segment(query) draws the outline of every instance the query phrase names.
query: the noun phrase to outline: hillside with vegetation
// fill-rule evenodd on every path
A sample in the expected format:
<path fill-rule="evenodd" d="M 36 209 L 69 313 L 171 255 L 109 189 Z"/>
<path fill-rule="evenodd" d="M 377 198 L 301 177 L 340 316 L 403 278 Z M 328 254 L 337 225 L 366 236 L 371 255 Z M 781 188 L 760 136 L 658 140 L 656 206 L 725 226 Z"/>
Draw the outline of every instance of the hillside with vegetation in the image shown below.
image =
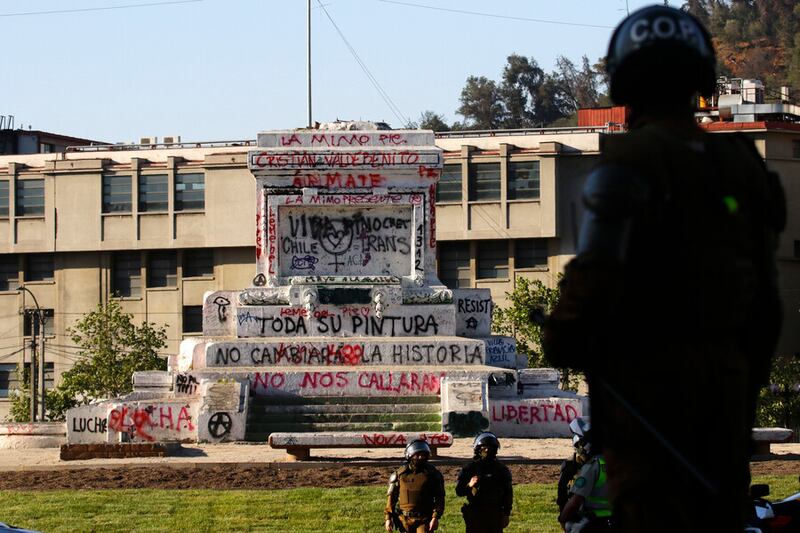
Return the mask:
<path fill-rule="evenodd" d="M 577 108 L 610 105 L 607 93 L 608 86 L 602 58 L 592 63 L 585 55 L 577 63 L 563 56 L 557 58 L 555 70 L 547 74 L 534 58 L 511 53 L 497 81 L 483 76 L 469 76 L 461 92 L 457 113 L 464 119 L 448 125 L 443 115 L 426 110 L 412 126 L 438 131 L 530 128 L 548 126 L 575 125 Z M 800 87 L 800 3 L 796 0 L 689 0 L 681 7 L 699 18 L 711 32 L 717 52 L 719 74 L 732 77 L 761 79 L 766 85 L 766 100 L 777 98 L 781 86 L 790 86 L 793 100 L 797 101 Z"/>

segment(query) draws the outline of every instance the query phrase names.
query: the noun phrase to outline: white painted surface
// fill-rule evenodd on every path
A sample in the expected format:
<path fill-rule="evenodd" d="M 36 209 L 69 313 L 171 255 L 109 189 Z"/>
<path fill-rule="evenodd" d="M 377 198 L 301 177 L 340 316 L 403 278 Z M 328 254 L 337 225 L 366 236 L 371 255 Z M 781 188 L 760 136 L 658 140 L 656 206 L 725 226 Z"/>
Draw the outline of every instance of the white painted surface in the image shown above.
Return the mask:
<path fill-rule="evenodd" d="M 457 365 L 484 364 L 484 347 L 482 341 L 455 337 L 417 338 L 369 338 L 360 337 L 343 340 L 334 338 L 322 339 L 294 339 L 290 338 L 272 341 L 229 341 L 211 342 L 206 347 L 205 367 L 237 367 L 241 366 L 288 367 L 319 366 L 358 367 L 368 365 L 395 365 L 400 366 L 417 365 Z"/>
<path fill-rule="evenodd" d="M 258 133 L 257 140 L 258 148 L 347 148 L 371 146 L 385 147 L 435 146 L 435 134 L 429 130 L 379 130 L 335 131 L 313 130 L 272 130 Z"/>
<path fill-rule="evenodd" d="M 318 318 L 306 318 L 289 306 L 251 306 L 239 308 L 236 320 L 238 337 L 289 337 L 293 336 L 332 337 L 374 336 L 385 337 L 428 337 L 438 335 L 455 336 L 455 317 L 453 305 L 419 305 L 417 306 L 391 306 L 381 319 L 374 316 L 364 316 L 359 312 L 353 314 L 350 306 L 319 306 L 315 311 L 322 313 Z"/>
<path fill-rule="evenodd" d="M 486 364 L 503 368 L 514 369 L 518 368 L 518 360 L 516 350 L 516 342 L 513 337 L 501 336 L 492 336 L 480 339 L 484 344 L 484 348 L 486 355 Z"/>
<path fill-rule="evenodd" d="M 230 291 L 215 291 L 205 293 L 204 297 L 203 312 L 203 334 L 206 336 L 225 336 L 234 335 L 235 331 L 235 320 L 237 304 L 237 293 Z"/>
<path fill-rule="evenodd" d="M 100 404 L 80 406 L 67 410 L 66 421 L 67 442 L 71 444 L 83 444 L 104 443 L 108 441 L 108 415 L 112 408 L 110 403 L 105 402 Z"/>
<path fill-rule="evenodd" d="M 272 433 L 269 437 L 269 445 L 274 448 L 302 447 L 317 448 L 356 447 L 383 448 L 392 447 L 403 448 L 414 440 L 423 440 L 436 447 L 450 447 L 453 442 L 453 436 L 446 432 L 335 432 L 331 433 Z"/>
<path fill-rule="evenodd" d="M 108 434 L 109 442 L 119 442 L 123 441 L 138 442 L 153 442 L 196 441 L 198 429 L 198 401 L 190 399 L 165 399 L 136 402 L 112 402 L 108 418 Z"/>
<path fill-rule="evenodd" d="M 492 305 L 490 289 L 453 289 L 453 296 L 456 307 L 456 334 L 471 337 L 487 337 L 491 335 L 491 321 Z"/>
<path fill-rule="evenodd" d="M 249 388 L 247 383 L 230 379 L 202 379 L 200 386 L 200 392 L 201 400 L 198 421 L 198 442 L 226 442 L 244 440 L 246 431 L 247 412 L 247 400 Z"/>
<path fill-rule="evenodd" d="M 491 400 L 489 406 L 490 430 L 500 437 L 525 437 L 538 438 L 571 437 L 568 423 L 576 417 L 584 415 L 581 398 L 539 398 L 537 399 L 509 400 Z"/>

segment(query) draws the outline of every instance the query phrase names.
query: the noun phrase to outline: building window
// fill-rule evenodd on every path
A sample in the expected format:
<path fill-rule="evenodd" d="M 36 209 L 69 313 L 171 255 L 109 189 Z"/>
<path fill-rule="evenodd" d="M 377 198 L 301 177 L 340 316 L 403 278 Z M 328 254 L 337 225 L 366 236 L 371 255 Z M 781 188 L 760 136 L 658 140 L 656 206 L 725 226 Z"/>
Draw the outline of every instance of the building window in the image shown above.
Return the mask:
<path fill-rule="evenodd" d="M 183 306 L 183 327 L 182 329 L 183 333 L 202 333 L 203 330 L 202 325 L 203 310 L 202 305 L 194 305 L 190 306 Z"/>
<path fill-rule="evenodd" d="M 44 253 L 42 254 L 29 254 L 26 259 L 25 281 L 53 281 L 54 277 L 54 258 L 53 254 Z"/>
<path fill-rule="evenodd" d="M 51 153 L 55 152 L 55 144 L 51 143 L 44 143 L 40 142 L 39 145 L 39 153 Z"/>
<path fill-rule="evenodd" d="M 204 277 L 213 276 L 213 251 L 209 249 L 189 249 L 184 251 L 183 262 L 183 270 L 182 274 L 184 278 L 199 277 Z"/>
<path fill-rule="evenodd" d="M 10 204 L 9 199 L 9 180 L 0 180 L 0 217 L 8 217 L 9 215 Z"/>
<path fill-rule="evenodd" d="M 515 241 L 515 269 L 547 267 L 548 253 L 547 239 L 520 239 Z"/>
<path fill-rule="evenodd" d="M 122 297 L 137 297 L 141 296 L 141 262 L 139 252 L 115 252 L 113 258 L 113 264 L 112 295 Z"/>
<path fill-rule="evenodd" d="M 102 178 L 103 200 L 102 213 L 114 213 L 118 212 L 129 213 L 132 211 L 132 201 L 131 176 L 116 176 L 104 175 Z"/>
<path fill-rule="evenodd" d="M 494 200 L 500 200 L 500 163 L 471 163 L 469 166 L 469 201 Z"/>
<path fill-rule="evenodd" d="M 30 381 L 30 363 L 24 363 L 22 370 L 23 376 L 19 375 L 20 367 L 16 364 L 11 364 L 5 363 L 0 365 L 0 398 L 8 398 L 10 391 L 20 390 L 20 377 L 27 385 Z M 45 386 L 46 391 L 54 388 L 54 362 L 47 363 L 46 361 L 44 370 Z"/>
<path fill-rule="evenodd" d="M 204 204 L 205 187 L 204 182 L 204 174 L 200 173 L 193 173 L 189 174 L 175 174 L 175 211 L 194 210 L 204 210 Z"/>
<path fill-rule="evenodd" d="M 794 258 L 800 258 L 800 240 L 794 240 Z"/>
<path fill-rule="evenodd" d="M 8 398 L 11 390 L 19 389 L 17 366 L 16 364 L 5 364 L 0 364 L 0 398 Z"/>
<path fill-rule="evenodd" d="M 470 251 L 468 242 L 444 242 L 439 244 L 439 278 L 448 288 L 469 288 L 471 284 L 470 267 Z"/>
<path fill-rule="evenodd" d="M 156 212 L 167 211 L 168 207 L 168 176 L 163 173 L 158 175 L 140 175 L 139 180 L 138 203 L 138 210 L 141 212 Z"/>
<path fill-rule="evenodd" d="M 16 255 L 4 254 L 0 256 L 0 291 L 7 291 L 16 290 L 19 286 L 19 263 Z"/>
<path fill-rule="evenodd" d="M 540 196 L 540 165 L 539 161 L 528 161 L 524 162 L 510 162 L 508 165 L 508 200 L 521 199 L 538 199 Z"/>
<path fill-rule="evenodd" d="M 509 268 L 508 240 L 491 240 L 489 241 L 479 241 L 477 247 L 477 279 L 499 279 L 508 278 Z"/>
<path fill-rule="evenodd" d="M 31 337 L 31 326 L 33 321 L 34 333 L 37 337 L 40 333 L 40 317 L 36 316 L 38 311 L 35 309 L 29 308 L 25 310 L 23 328 L 23 335 L 27 337 Z M 49 336 L 53 334 L 54 328 L 54 309 L 41 309 L 45 324 L 44 325 L 44 335 Z"/>
<path fill-rule="evenodd" d="M 173 287 L 177 286 L 177 266 L 176 253 L 173 251 L 160 251 L 148 253 L 148 268 L 147 287 Z"/>
<path fill-rule="evenodd" d="M 40 216 L 44 214 L 44 179 L 27 179 L 25 180 L 18 180 L 16 184 L 16 216 Z"/>
<path fill-rule="evenodd" d="M 800 158 L 800 140 L 793 140 L 792 143 L 792 157 L 795 158 Z"/>
<path fill-rule="evenodd" d="M 445 164 L 443 168 L 440 179 L 437 185 L 436 202 L 461 202 L 462 198 L 462 177 L 460 164 Z"/>

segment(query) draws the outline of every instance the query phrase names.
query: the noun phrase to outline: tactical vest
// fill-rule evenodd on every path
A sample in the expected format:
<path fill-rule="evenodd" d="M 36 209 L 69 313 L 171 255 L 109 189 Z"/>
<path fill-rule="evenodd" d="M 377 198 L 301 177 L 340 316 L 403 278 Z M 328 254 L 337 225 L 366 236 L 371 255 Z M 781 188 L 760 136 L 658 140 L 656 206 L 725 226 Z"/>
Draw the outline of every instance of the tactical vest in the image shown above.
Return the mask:
<path fill-rule="evenodd" d="M 416 513 L 427 516 L 432 512 L 434 492 L 432 486 L 435 481 L 434 476 L 430 468 L 426 466 L 420 472 L 415 472 L 408 467 L 404 467 L 398 473 L 399 492 L 397 507 L 405 514 L 413 515 Z"/>
<path fill-rule="evenodd" d="M 599 518 L 606 518 L 611 516 L 612 512 L 612 507 L 608 498 L 607 478 L 605 461 L 603 457 L 599 457 L 595 460 L 598 462 L 598 475 L 591 493 L 585 502 L 586 508 Z"/>

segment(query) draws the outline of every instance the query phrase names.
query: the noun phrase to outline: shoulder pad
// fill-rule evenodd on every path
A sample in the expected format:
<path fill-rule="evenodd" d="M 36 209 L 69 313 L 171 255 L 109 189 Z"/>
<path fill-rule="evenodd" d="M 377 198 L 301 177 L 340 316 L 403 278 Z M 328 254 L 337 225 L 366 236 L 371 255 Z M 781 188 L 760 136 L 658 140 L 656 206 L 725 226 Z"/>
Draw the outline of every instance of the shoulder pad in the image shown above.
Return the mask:
<path fill-rule="evenodd" d="M 583 204 L 599 218 L 616 219 L 627 218 L 642 208 L 648 199 L 649 189 L 647 182 L 643 176 L 630 166 L 611 164 L 604 164 L 597 167 L 587 176 L 583 194 Z"/>
<path fill-rule="evenodd" d="M 389 482 L 390 484 L 396 482 L 398 478 L 398 474 L 397 472 L 393 472 L 390 477 Z"/>

